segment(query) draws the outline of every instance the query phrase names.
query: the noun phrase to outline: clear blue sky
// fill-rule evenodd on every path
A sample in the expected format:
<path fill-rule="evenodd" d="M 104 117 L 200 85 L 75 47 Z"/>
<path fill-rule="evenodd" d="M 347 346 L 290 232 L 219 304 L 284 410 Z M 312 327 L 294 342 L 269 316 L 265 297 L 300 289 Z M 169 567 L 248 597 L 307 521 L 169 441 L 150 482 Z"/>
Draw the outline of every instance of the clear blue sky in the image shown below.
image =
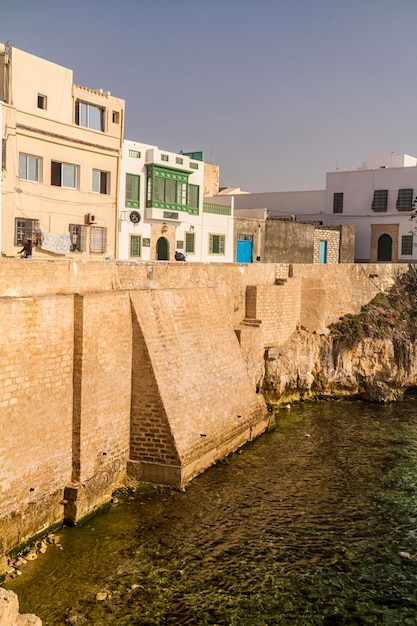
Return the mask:
<path fill-rule="evenodd" d="M 204 150 L 206 160 L 220 165 L 221 186 L 236 186 L 252 192 L 325 188 L 326 171 L 356 169 L 367 156 L 388 154 L 392 151 L 417 156 L 417 0 L 0 0 L 0 40 L 73 70 L 75 83 L 92 88 L 102 88 L 126 100 L 125 137 L 172 151 Z"/>

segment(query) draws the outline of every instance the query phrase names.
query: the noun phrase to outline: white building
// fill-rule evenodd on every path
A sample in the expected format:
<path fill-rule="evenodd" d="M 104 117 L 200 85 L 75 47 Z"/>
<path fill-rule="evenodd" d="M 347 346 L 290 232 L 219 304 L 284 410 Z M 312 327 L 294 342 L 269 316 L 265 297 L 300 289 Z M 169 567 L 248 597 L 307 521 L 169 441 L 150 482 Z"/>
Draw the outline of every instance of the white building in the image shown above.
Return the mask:
<path fill-rule="evenodd" d="M 406 155 L 390 155 L 386 157 L 372 157 L 362 164 L 360 169 L 352 171 L 340 171 L 328 173 L 326 178 L 325 213 L 325 224 L 355 224 L 355 259 L 359 262 L 410 262 L 416 260 L 415 239 L 413 232 L 414 222 L 410 219 L 416 207 L 414 201 L 417 191 L 417 158 Z"/>
<path fill-rule="evenodd" d="M 119 225 L 118 258 L 124 260 L 174 260 L 176 250 L 186 255 L 187 261 L 208 262 L 231 262 L 233 258 L 233 198 L 216 198 L 209 204 L 204 204 L 204 176 L 205 166 L 202 153 L 172 153 L 151 145 L 125 140 L 123 144 L 119 194 Z"/>
<path fill-rule="evenodd" d="M 360 262 L 414 262 L 417 258 L 415 247 L 416 237 L 413 232 L 414 224 L 411 218 L 417 208 L 417 158 L 407 155 L 394 153 L 383 157 L 370 157 L 357 170 L 326 173 L 326 189 L 315 191 L 273 192 L 247 194 L 233 193 L 235 210 L 266 208 L 269 216 L 284 217 L 296 216 L 297 221 L 318 221 L 325 225 L 336 225 L 351 224 L 355 226 L 355 261 Z"/>

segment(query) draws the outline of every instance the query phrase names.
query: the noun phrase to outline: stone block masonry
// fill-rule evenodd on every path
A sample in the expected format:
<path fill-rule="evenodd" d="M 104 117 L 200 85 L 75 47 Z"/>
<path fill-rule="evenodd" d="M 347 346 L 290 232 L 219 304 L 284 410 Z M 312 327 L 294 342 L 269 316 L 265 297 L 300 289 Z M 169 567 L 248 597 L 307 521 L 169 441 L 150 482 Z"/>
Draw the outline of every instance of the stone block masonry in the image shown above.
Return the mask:
<path fill-rule="evenodd" d="M 49 297 L 0 299 L 0 321 L 2 332 L 2 340 L 0 344 L 0 417 L 1 431 L 0 446 L 0 536 L 5 548 L 15 545 L 38 529 L 62 518 L 63 486 L 71 480 L 72 467 L 73 339 L 73 296 Z"/>
<path fill-rule="evenodd" d="M 9 549 L 64 518 L 74 522 L 110 498 L 110 493 L 126 479 L 128 472 L 136 478 L 179 487 L 220 458 L 263 431 L 269 422 L 261 392 L 266 353 L 273 359 L 274 347 L 284 343 L 300 323 L 311 332 L 325 332 L 328 324 L 347 312 L 356 312 L 380 290 L 392 284 L 396 271 L 403 271 L 404 266 L 380 265 L 346 265 L 202 264 L 59 261 L 0 259 L 0 564 Z M 256 323 L 244 323 L 248 314 L 255 315 Z"/>
<path fill-rule="evenodd" d="M 224 301 L 213 288 L 145 291 L 131 292 L 132 305 L 138 324 L 133 346 L 134 360 L 132 393 L 131 460 L 140 462 L 142 478 L 156 482 L 166 482 L 159 477 L 159 471 L 165 478 L 167 466 L 172 466 L 175 479 L 181 486 L 220 457 L 237 448 L 268 425 L 264 403 L 251 383 L 237 340 L 227 316 L 219 314 L 224 308 Z"/>

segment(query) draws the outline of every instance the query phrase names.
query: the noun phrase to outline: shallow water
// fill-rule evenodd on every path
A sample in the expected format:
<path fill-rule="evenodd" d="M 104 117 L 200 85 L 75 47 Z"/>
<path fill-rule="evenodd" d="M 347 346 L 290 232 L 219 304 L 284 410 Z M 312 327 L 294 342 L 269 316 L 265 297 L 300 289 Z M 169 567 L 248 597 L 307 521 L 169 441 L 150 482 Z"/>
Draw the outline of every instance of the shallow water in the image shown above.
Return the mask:
<path fill-rule="evenodd" d="M 74 529 L 61 529 L 59 546 L 51 546 L 45 554 L 24 566 L 23 575 L 6 585 L 18 593 L 22 612 L 33 612 L 42 618 L 44 626 L 66 624 L 173 625 L 271 625 L 362 624 L 417 625 L 417 404 L 410 402 L 381 407 L 359 403 L 327 403 L 294 405 L 291 411 L 280 411 L 276 428 L 194 480 L 184 492 L 150 489 L 136 494 Z M 106 600 L 96 601 L 98 592 L 107 592 Z"/>

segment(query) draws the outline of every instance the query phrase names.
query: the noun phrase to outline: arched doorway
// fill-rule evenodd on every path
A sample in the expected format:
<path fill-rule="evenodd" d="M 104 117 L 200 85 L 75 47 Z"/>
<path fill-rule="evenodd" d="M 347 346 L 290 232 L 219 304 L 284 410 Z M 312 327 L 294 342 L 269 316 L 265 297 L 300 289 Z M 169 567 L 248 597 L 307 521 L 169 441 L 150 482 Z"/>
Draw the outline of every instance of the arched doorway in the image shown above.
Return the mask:
<path fill-rule="evenodd" d="M 378 241 L 377 262 L 390 262 L 392 259 L 392 238 L 389 234 L 384 234 L 379 237 Z"/>
<path fill-rule="evenodd" d="M 157 260 L 169 260 L 169 245 L 168 241 L 165 237 L 161 237 L 157 240 L 156 249 Z"/>

